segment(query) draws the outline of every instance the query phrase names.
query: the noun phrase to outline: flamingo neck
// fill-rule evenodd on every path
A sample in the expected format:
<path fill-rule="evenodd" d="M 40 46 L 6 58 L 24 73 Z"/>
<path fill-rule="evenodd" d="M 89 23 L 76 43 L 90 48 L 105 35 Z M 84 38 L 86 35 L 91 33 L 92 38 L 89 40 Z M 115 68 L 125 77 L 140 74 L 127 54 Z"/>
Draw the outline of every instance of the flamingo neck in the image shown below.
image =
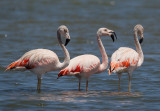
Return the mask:
<path fill-rule="evenodd" d="M 97 36 L 97 40 L 98 44 L 102 57 L 102 64 L 100 64 L 99 68 L 98 73 L 105 71 L 106 67 L 107 69 L 108 63 L 108 57 L 106 53 L 105 49 L 102 43 L 101 38 L 98 34 Z"/>
<path fill-rule="evenodd" d="M 137 32 L 138 31 L 135 31 L 134 36 L 135 44 L 137 52 L 139 55 L 138 67 L 141 66 L 144 60 L 144 57 L 142 49 L 138 39 Z"/>
<path fill-rule="evenodd" d="M 70 56 L 68 51 L 64 45 L 61 39 L 61 35 L 60 35 L 59 31 L 57 31 L 57 35 L 58 41 L 64 53 L 65 59 L 64 57 L 64 62 L 63 63 L 59 62 L 58 66 L 58 70 L 60 70 L 68 66 L 70 61 Z"/>

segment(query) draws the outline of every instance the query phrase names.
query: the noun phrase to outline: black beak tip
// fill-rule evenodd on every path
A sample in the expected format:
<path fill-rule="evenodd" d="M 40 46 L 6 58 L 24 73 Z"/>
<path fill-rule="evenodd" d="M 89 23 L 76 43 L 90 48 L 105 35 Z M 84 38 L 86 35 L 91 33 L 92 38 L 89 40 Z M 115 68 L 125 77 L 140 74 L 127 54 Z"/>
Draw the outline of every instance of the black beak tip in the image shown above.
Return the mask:
<path fill-rule="evenodd" d="M 62 75 L 59 76 L 59 74 L 57 78 L 58 80 L 60 76 L 61 78 Z"/>
<path fill-rule="evenodd" d="M 114 35 L 112 33 L 111 37 L 114 43 Z"/>
<path fill-rule="evenodd" d="M 143 42 L 143 38 L 142 38 L 139 40 L 140 44 Z"/>
<path fill-rule="evenodd" d="M 65 46 L 67 46 L 67 45 L 70 41 L 70 39 L 66 39 Z"/>
<path fill-rule="evenodd" d="M 114 33 L 114 34 L 117 40 L 117 36 L 115 32 Z"/>

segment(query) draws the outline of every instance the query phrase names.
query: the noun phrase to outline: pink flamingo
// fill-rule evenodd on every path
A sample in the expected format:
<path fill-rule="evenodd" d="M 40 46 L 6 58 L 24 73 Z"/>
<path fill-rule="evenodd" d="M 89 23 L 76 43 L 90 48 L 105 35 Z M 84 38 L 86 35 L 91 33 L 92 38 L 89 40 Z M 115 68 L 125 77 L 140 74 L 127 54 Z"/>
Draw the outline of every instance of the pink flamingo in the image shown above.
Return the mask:
<path fill-rule="evenodd" d="M 144 37 L 143 36 L 143 32 L 144 30 L 141 24 L 140 26 L 139 24 L 134 27 L 134 36 L 135 44 L 137 51 L 137 52 L 133 49 L 126 47 L 121 47 L 113 53 L 111 58 L 110 67 L 108 70 L 109 71 L 109 75 L 111 75 L 112 72 L 117 73 L 119 80 L 119 91 L 120 89 L 120 81 L 121 73 L 128 73 L 129 79 L 129 93 L 131 89 L 131 77 L 134 70 L 142 65 L 144 58 L 140 43 L 142 43 Z M 138 34 L 140 37 L 140 41 L 138 41 L 138 36 L 137 38 Z"/>
<path fill-rule="evenodd" d="M 60 62 L 57 55 L 53 51 L 46 49 L 35 49 L 28 52 L 24 54 L 21 58 L 7 66 L 7 67 L 6 71 L 10 69 L 11 70 L 29 70 L 37 75 L 38 82 L 37 85 L 37 90 L 40 90 L 41 88 L 41 76 L 46 73 L 50 71 L 54 71 L 63 69 L 64 68 L 69 65 L 70 60 L 70 56 L 68 50 L 64 47 L 68 44 L 70 40 L 70 38 L 69 31 L 67 27 L 63 25 L 62 25 L 58 28 L 57 33 L 57 35 L 58 41 L 60 45 L 64 52 L 65 58 L 63 63 Z M 65 46 L 64 45 L 61 39 L 61 36 L 64 36 L 66 39 Z"/>
<path fill-rule="evenodd" d="M 84 77 L 86 80 L 86 92 L 88 89 L 88 80 L 91 74 L 96 73 L 100 73 L 102 72 L 107 68 L 108 64 L 108 58 L 104 47 L 102 43 L 100 35 L 101 36 L 111 36 L 111 37 L 114 42 L 114 35 L 116 38 L 116 36 L 115 32 L 106 28 L 100 28 L 97 32 L 97 40 L 101 54 L 102 54 L 102 64 L 100 63 L 100 59 L 94 55 L 88 54 L 78 56 L 72 59 L 71 60 L 69 65 L 64 69 L 60 71 L 57 79 L 61 76 L 74 76 L 78 78 L 79 80 L 79 91 L 80 89 L 81 78 Z"/>

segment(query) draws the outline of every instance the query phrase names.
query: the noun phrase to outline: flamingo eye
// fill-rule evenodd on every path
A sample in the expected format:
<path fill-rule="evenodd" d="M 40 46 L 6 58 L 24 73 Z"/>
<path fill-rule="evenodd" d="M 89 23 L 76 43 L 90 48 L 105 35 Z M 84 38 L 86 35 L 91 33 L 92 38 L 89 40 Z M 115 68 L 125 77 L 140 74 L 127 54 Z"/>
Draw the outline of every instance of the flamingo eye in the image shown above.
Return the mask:
<path fill-rule="evenodd" d="M 104 31 L 107 31 L 107 29 L 104 29 Z"/>
<path fill-rule="evenodd" d="M 65 34 L 67 31 L 65 28 L 64 30 Z"/>

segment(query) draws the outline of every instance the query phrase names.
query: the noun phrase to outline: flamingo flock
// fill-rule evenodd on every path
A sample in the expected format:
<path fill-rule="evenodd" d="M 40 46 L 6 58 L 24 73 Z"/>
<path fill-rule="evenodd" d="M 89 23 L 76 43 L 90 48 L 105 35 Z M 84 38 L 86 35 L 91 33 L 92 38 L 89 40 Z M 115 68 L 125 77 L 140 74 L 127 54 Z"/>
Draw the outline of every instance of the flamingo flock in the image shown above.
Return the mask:
<path fill-rule="evenodd" d="M 36 74 L 38 79 L 37 86 L 37 90 L 40 91 L 41 89 L 41 79 L 42 75 L 48 73 L 46 72 L 55 71 L 60 71 L 58 75 L 57 79 L 62 76 L 74 76 L 78 78 L 79 80 L 79 86 L 78 90 L 80 91 L 81 81 L 82 78 L 86 79 L 86 91 L 88 91 L 88 84 L 89 78 L 92 74 L 96 74 L 104 72 L 107 68 L 108 64 L 108 57 L 104 47 L 102 43 L 101 37 L 104 36 L 108 36 L 112 38 L 112 39 L 114 43 L 115 38 L 117 39 L 116 33 L 114 31 L 107 28 L 100 28 L 97 32 L 97 41 L 102 57 L 102 62 L 100 62 L 100 60 L 97 56 L 89 54 L 80 55 L 70 60 L 70 56 L 68 51 L 65 46 L 69 43 L 70 39 L 70 36 L 68 28 L 64 25 L 61 25 L 57 30 L 57 36 L 58 42 L 62 49 L 64 53 L 64 61 L 61 63 L 59 60 L 57 55 L 53 51 L 46 49 L 35 49 L 25 53 L 21 58 L 12 63 L 6 67 L 6 71 L 9 70 L 16 70 L 21 71 L 28 70 Z M 143 29 L 142 25 L 139 24 L 134 27 L 134 39 L 136 47 L 136 51 L 133 49 L 126 47 L 121 47 L 116 51 L 112 54 L 111 61 L 110 60 L 108 71 L 108 72 L 110 76 L 112 72 L 117 73 L 119 80 L 119 91 L 120 89 L 120 81 L 121 73 L 128 73 L 129 79 L 129 93 L 131 90 L 131 77 L 134 70 L 142 65 L 144 58 L 142 49 L 140 44 L 142 43 L 144 37 L 143 34 Z M 65 37 L 66 41 L 64 45 L 60 37 Z M 139 42 L 138 40 L 138 35 L 140 38 Z"/>

